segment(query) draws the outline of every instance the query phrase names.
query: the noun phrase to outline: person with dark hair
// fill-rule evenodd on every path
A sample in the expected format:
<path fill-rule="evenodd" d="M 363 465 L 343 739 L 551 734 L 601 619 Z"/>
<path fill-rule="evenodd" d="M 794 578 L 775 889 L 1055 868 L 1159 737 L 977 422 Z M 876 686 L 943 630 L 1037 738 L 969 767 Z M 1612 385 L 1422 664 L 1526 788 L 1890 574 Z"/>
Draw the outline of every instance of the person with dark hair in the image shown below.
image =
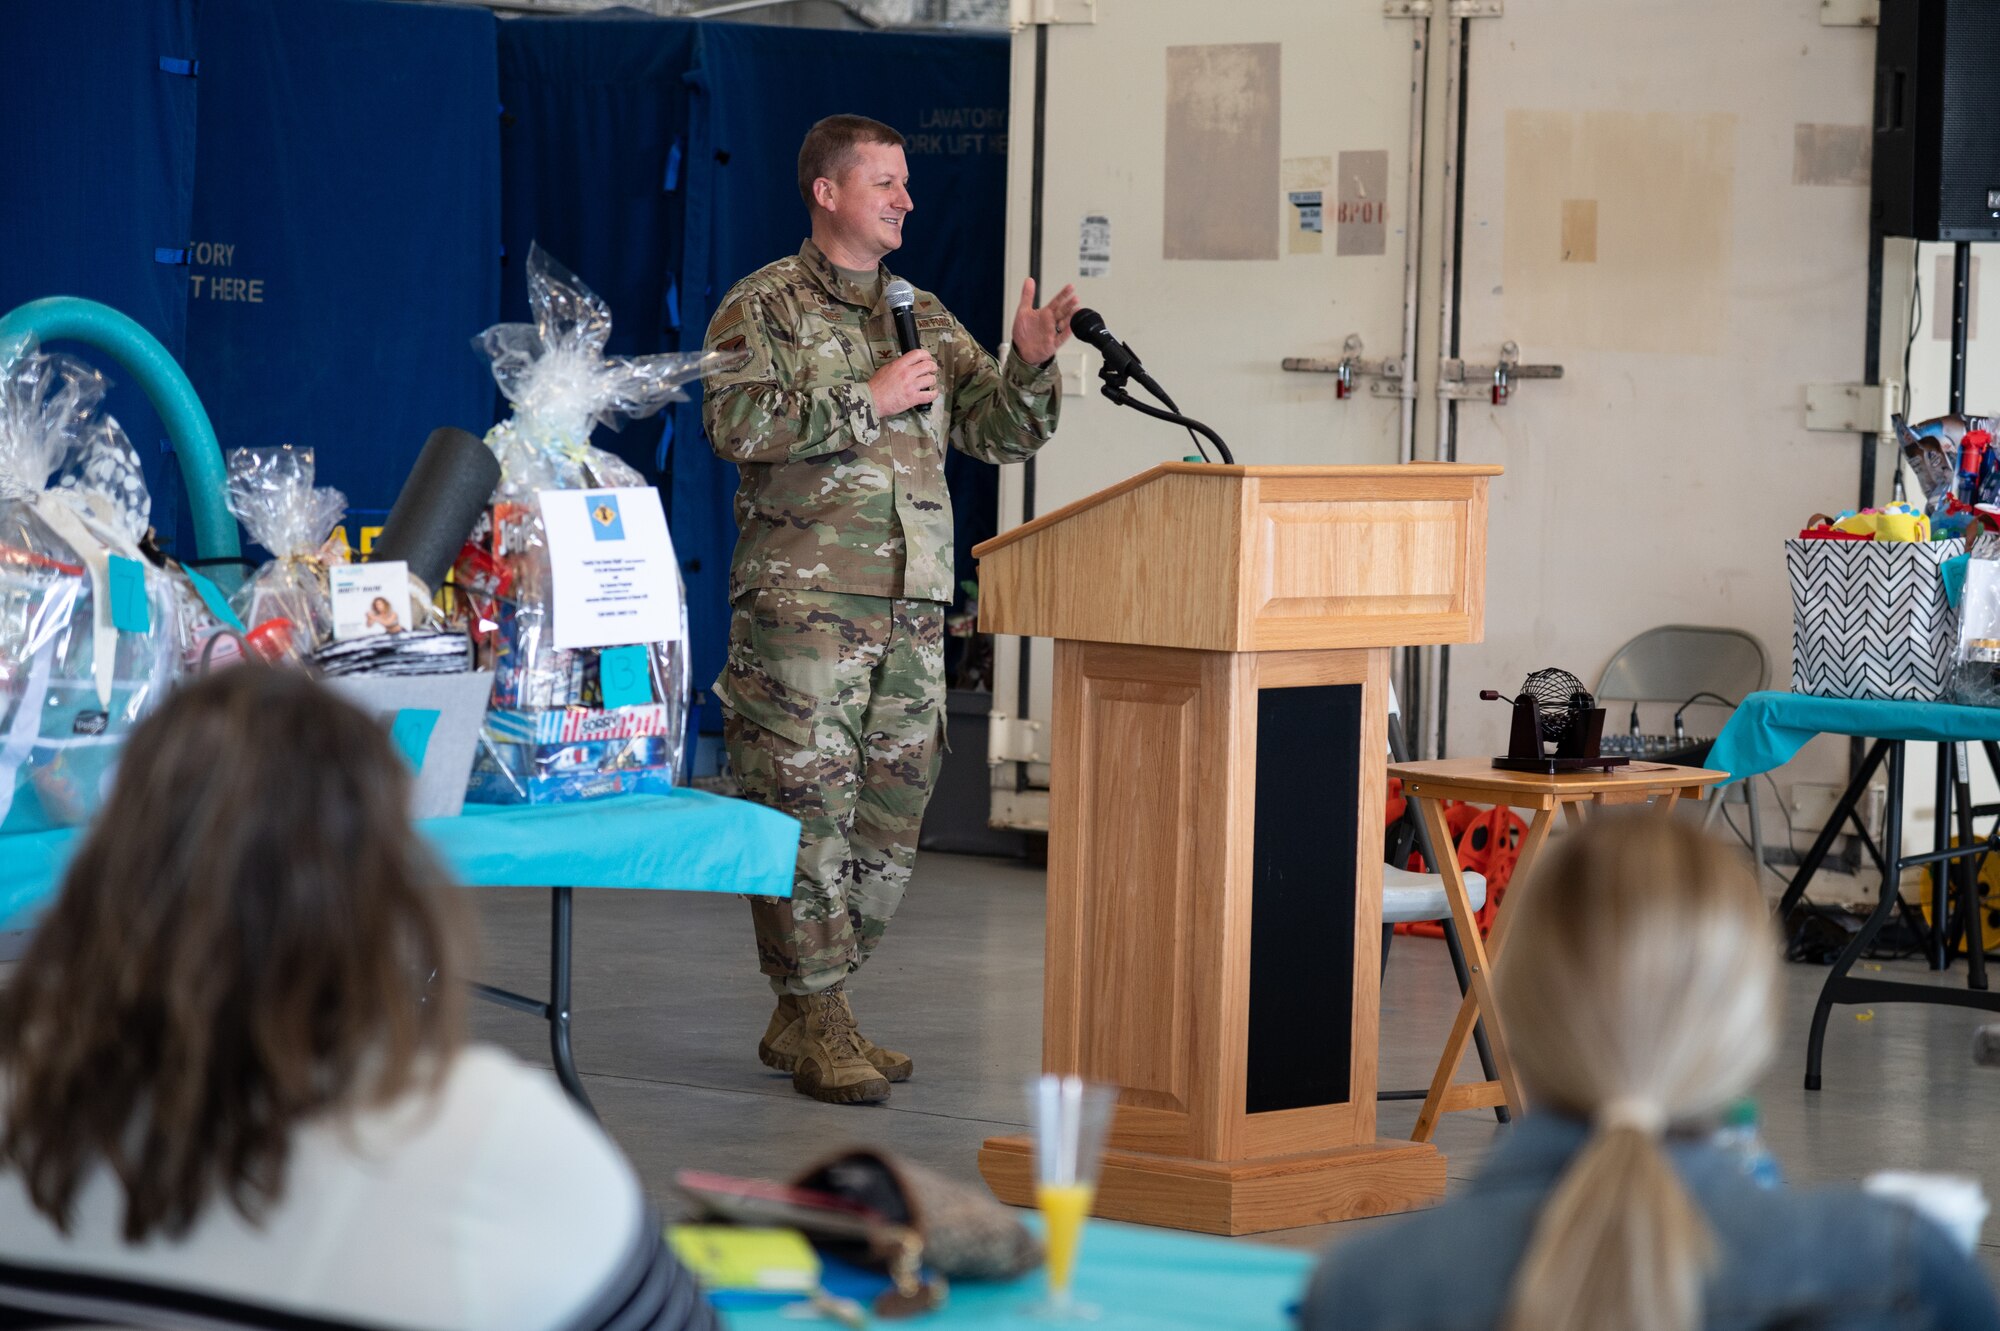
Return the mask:
<path fill-rule="evenodd" d="M 878 1047 L 860 1034 L 844 986 L 881 940 L 907 887 L 940 756 L 944 620 L 954 590 L 952 512 L 943 465 L 947 446 L 989 463 L 1024 462 L 1054 433 L 1061 392 L 1054 361 L 1079 302 L 1070 286 L 1039 309 L 1033 279 L 1023 283 L 1004 363 L 997 362 L 930 293 L 912 290 L 917 348 L 902 352 L 886 294 L 896 279 L 882 261 L 900 246 L 912 203 L 902 135 L 880 121 L 842 114 L 819 121 L 803 140 L 796 175 L 812 228 L 799 253 L 757 270 L 726 293 L 706 334 L 709 349 L 749 352 L 744 365 L 705 382 L 704 417 L 712 449 L 741 470 L 734 511 L 740 529 L 728 586 L 733 609 L 727 659 L 714 688 L 724 707 L 725 743 L 744 796 L 797 817 L 803 828 L 791 899 L 751 901 L 759 963 L 778 999 L 758 1051 L 766 1065 L 792 1073 L 794 1090 L 834 1104 L 878 1102 L 914 1069 L 910 1057 Z"/>
<path fill-rule="evenodd" d="M 463 905 L 407 819 L 410 777 L 380 724 L 299 672 L 243 664 L 186 686 L 132 732 L 109 797 L 0 1001 L 0 1326 L 81 1320 L 131 1325 L 406 1327 L 426 1331 L 620 1327 L 709 1330 L 715 1316 L 664 1246 L 630 1165 L 547 1075 L 463 1038 Z"/>
<path fill-rule="evenodd" d="M 1510 890 L 1507 944 L 1493 977 L 1508 1048 L 1531 1106 L 1461 1197 L 1333 1249 L 1313 1278 L 1300 1320 L 1303 1331 L 1400 1331 L 1404 1328 L 1496 1328 L 1500 1331 L 1884 1331 L 1894 1328 L 2000 1331 L 2000 1307 L 1980 1270 L 1939 1226 L 1906 1206 L 1852 1190 L 1763 1188 L 1712 1137 L 1723 1112 L 1752 1087 L 1774 1049 L 1779 942 L 1746 857 L 1682 822 L 1630 814 L 1602 815 L 1555 847 L 1528 882 Z"/>

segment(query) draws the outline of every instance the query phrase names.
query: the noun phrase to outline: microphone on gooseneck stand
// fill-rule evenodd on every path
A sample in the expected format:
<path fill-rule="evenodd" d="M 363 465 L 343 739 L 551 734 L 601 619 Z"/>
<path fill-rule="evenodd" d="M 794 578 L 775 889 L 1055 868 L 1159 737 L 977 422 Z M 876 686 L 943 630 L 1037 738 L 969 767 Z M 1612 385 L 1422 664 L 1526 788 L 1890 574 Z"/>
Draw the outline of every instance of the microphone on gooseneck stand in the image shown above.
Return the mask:
<path fill-rule="evenodd" d="M 915 293 L 911 284 L 901 279 L 896 279 L 887 286 L 884 293 L 886 302 L 892 313 L 901 352 L 905 354 L 917 349 L 920 343 L 913 315 Z"/>
<path fill-rule="evenodd" d="M 1234 465 L 1234 459 L 1227 446 L 1211 428 L 1182 414 L 1172 399 L 1145 370 L 1138 357 L 1129 347 L 1110 333 L 1100 314 L 1088 308 L 1080 308 L 1069 318 L 1070 330 L 1081 340 L 1098 350 L 1103 360 L 1099 373 L 1102 395 L 1117 404 L 1127 406 L 1143 414 L 1187 428 L 1192 436 L 1204 436 L 1215 445 L 1225 465 Z M 1126 383 L 1134 379 L 1169 408 L 1162 411 L 1132 398 L 1126 390 Z"/>
<path fill-rule="evenodd" d="M 1105 371 L 1137 379 L 1150 392 L 1173 408 L 1172 400 L 1145 371 L 1137 354 L 1108 330 L 1100 314 L 1088 307 L 1076 310 L 1070 321 L 1071 331 L 1081 340 L 1098 350 L 1103 358 Z"/>

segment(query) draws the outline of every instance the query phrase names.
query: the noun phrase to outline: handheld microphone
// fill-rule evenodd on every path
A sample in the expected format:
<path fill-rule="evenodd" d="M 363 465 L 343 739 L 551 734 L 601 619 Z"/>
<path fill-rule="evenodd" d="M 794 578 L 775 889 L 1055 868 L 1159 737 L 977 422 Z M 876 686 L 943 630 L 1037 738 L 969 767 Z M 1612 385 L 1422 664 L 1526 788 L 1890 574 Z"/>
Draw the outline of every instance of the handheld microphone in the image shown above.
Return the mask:
<path fill-rule="evenodd" d="M 898 342 L 902 353 L 906 354 L 919 348 L 920 342 L 913 314 L 915 295 L 914 288 L 906 281 L 897 278 L 885 288 L 885 300 L 893 316 Z"/>

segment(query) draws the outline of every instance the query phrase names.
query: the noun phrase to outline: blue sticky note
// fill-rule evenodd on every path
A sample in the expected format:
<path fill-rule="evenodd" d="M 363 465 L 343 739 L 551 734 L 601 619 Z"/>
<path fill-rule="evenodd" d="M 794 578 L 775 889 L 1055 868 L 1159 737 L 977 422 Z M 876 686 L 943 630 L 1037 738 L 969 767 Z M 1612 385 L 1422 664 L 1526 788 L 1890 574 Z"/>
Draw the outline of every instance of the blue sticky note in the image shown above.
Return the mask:
<path fill-rule="evenodd" d="M 246 631 L 242 620 L 230 606 L 226 597 L 215 583 L 193 568 L 184 567 L 184 571 L 207 609 L 220 623 L 238 632 Z"/>
<path fill-rule="evenodd" d="M 435 709 L 399 709 L 395 715 L 390 732 L 391 741 L 413 771 L 421 771 L 432 733 L 441 713 Z"/>
<path fill-rule="evenodd" d="M 112 625 L 118 631 L 142 634 L 150 633 L 150 610 L 146 592 L 144 566 L 138 561 L 113 554 L 109 557 L 108 572 Z"/>
<path fill-rule="evenodd" d="M 1952 609 L 1958 609 L 1962 600 L 1971 557 L 1961 554 L 1945 561 L 1939 566 L 1948 604 Z"/>
<path fill-rule="evenodd" d="M 600 654 L 599 668 L 604 705 L 607 709 L 648 704 L 654 700 L 649 668 L 648 649 L 644 644 L 606 648 Z"/>

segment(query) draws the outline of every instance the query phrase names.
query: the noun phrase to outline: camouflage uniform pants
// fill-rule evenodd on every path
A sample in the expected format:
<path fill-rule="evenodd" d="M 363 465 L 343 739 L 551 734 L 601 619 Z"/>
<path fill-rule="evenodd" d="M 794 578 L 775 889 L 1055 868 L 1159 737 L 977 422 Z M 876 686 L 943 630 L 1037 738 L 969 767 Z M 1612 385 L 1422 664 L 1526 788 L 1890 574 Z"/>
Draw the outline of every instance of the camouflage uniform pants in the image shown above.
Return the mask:
<path fill-rule="evenodd" d="M 768 588 L 747 592 L 734 605 L 727 662 L 715 688 L 725 707 L 725 744 L 745 798 L 797 817 L 802 828 L 791 900 L 751 899 L 760 966 L 777 993 L 822 991 L 856 970 L 880 942 L 911 878 L 920 826 L 941 759 L 944 605 L 930 601 Z"/>

